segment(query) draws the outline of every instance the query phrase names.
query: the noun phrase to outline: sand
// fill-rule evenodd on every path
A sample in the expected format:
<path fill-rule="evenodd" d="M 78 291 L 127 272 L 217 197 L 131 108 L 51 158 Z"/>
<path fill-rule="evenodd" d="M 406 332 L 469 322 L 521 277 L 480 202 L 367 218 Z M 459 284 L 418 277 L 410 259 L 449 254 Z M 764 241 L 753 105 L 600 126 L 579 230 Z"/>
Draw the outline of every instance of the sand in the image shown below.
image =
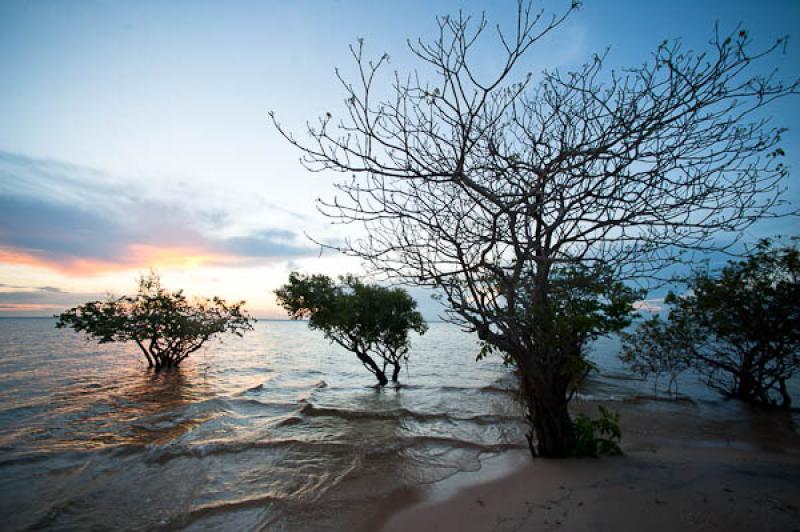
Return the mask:
<path fill-rule="evenodd" d="M 533 459 L 518 451 L 487 459 L 479 472 L 459 474 L 408 497 L 405 505 L 386 506 L 379 519 L 368 524 L 368 529 L 390 531 L 647 531 L 800 531 L 800 440 L 789 413 L 756 410 L 734 403 L 702 403 L 648 400 L 604 403 L 621 414 L 624 456 L 560 460 Z M 581 402 L 575 409 L 596 412 L 596 402 Z"/>

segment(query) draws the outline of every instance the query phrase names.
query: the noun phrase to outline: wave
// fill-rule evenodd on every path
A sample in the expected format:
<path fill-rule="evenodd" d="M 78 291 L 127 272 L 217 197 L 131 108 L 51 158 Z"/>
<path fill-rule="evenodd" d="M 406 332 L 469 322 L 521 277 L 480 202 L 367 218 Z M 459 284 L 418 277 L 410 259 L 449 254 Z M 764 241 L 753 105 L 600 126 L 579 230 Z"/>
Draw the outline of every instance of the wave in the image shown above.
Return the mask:
<path fill-rule="evenodd" d="M 512 442 L 484 443 L 480 443 L 468 440 L 464 440 L 453 438 L 434 436 L 416 436 L 408 439 L 412 441 L 414 446 L 422 444 L 423 445 L 446 446 L 452 448 L 477 450 L 486 453 L 520 449 L 526 449 L 527 445 L 521 442 L 517 443 Z"/>
<path fill-rule="evenodd" d="M 52 452 L 38 452 L 36 453 L 30 453 L 7 458 L 0 459 L 0 467 L 6 467 L 25 464 L 31 464 L 51 458 L 55 456 Z"/>
<path fill-rule="evenodd" d="M 584 393 L 577 393 L 574 399 L 590 402 L 613 402 L 626 403 L 657 402 L 672 403 L 697 404 L 697 401 L 686 395 L 680 394 L 676 396 L 666 395 L 658 395 L 645 393 L 631 394 L 612 394 L 604 393 L 600 394 Z"/>
<path fill-rule="evenodd" d="M 294 416 L 290 416 L 282 420 L 275 424 L 276 429 L 277 428 L 296 425 L 300 424 L 304 421 L 302 418 Z"/>
<path fill-rule="evenodd" d="M 639 403 L 639 402 L 648 401 L 659 402 L 674 403 L 697 404 L 697 401 L 683 394 L 679 394 L 676 396 L 645 394 L 637 394 L 619 399 L 624 402 Z"/>
<path fill-rule="evenodd" d="M 367 436 L 364 440 L 364 445 L 354 445 L 352 441 L 312 440 L 293 438 L 258 439 L 215 441 L 200 443 L 184 443 L 174 442 L 163 445 L 148 445 L 145 449 L 145 462 L 163 464 L 177 458 L 198 458 L 241 453 L 257 450 L 276 450 L 298 448 L 315 456 L 334 451 L 338 455 L 345 453 L 390 454 L 421 446 L 446 446 L 452 448 L 476 450 L 482 452 L 494 452 L 525 447 L 518 442 L 481 443 L 457 438 L 431 435 L 403 435 L 390 442 L 380 438 L 372 444 Z M 499 415 L 481 415 L 461 417 L 443 413 L 421 413 L 402 408 L 390 411 L 370 412 L 318 407 L 308 403 L 294 415 L 289 415 L 274 425 L 273 430 L 304 423 L 303 416 L 336 417 L 347 420 L 390 420 L 408 418 L 423 422 L 430 421 L 441 421 L 449 423 L 465 422 L 486 425 L 494 425 L 505 422 L 520 422 L 519 416 Z"/>
<path fill-rule="evenodd" d="M 249 407 L 247 406 L 264 408 L 273 407 L 290 407 L 295 405 L 295 402 L 290 400 L 282 401 L 277 401 L 273 400 L 269 401 L 264 401 L 253 398 L 233 398 L 226 401 L 228 409 L 233 409 L 236 407 Z"/>
<path fill-rule="evenodd" d="M 288 439 L 260 440 L 253 440 L 214 442 L 191 444 L 170 444 L 159 447 L 151 447 L 146 451 L 145 462 L 163 464 L 177 458 L 201 458 L 209 456 L 236 454 L 256 450 L 284 449 L 294 447 L 303 447 L 315 449 L 319 452 L 320 450 L 336 448 L 347 448 L 346 444 L 328 441 L 324 442 L 308 441 L 292 438 Z"/>
<path fill-rule="evenodd" d="M 511 386 L 508 387 L 495 384 L 492 384 L 480 387 L 458 386 L 454 386 L 448 385 L 437 387 L 440 391 L 457 392 L 485 392 L 489 393 L 512 394 L 517 393 L 518 388 Z"/>
<path fill-rule="evenodd" d="M 480 388 L 480 390 L 484 392 L 490 392 L 510 394 L 511 393 L 516 393 L 519 391 L 518 387 L 504 387 L 493 385 L 488 385 Z"/>
<path fill-rule="evenodd" d="M 283 392 L 294 389 L 307 390 L 311 391 L 325 388 L 329 385 L 324 380 L 320 380 L 310 385 L 300 386 L 277 386 L 274 388 Z M 271 379 L 257 385 L 246 389 L 235 395 L 241 396 L 249 394 L 254 394 L 262 392 L 265 390 L 265 385 L 267 385 L 273 380 Z"/>
<path fill-rule="evenodd" d="M 308 416 L 320 416 L 337 417 L 347 420 L 369 419 L 374 420 L 388 420 L 404 418 L 410 418 L 420 421 L 433 421 L 440 420 L 450 422 L 470 422 L 484 424 L 491 424 L 511 420 L 515 421 L 519 420 L 519 416 L 496 415 L 490 414 L 470 416 L 456 416 L 445 413 L 427 413 L 417 412 L 404 408 L 385 411 L 364 411 L 315 406 L 307 402 L 298 413 Z"/>
<path fill-rule="evenodd" d="M 251 508 L 262 508 L 285 501 L 285 499 L 274 495 L 256 495 L 258 496 L 228 501 L 224 501 L 198 506 L 190 510 L 187 515 L 183 516 L 174 522 L 168 523 L 164 523 L 167 529 L 187 528 L 197 521 L 218 514 L 223 514 L 229 512 Z M 266 522 L 261 524 L 264 526 L 271 524 L 276 520 L 276 516 L 274 516 Z"/>
<path fill-rule="evenodd" d="M 135 444 L 125 444 L 114 446 L 88 446 L 76 447 L 58 446 L 32 450 L 26 453 L 8 456 L 0 459 L 0 467 L 11 467 L 19 465 L 33 464 L 52 459 L 57 460 L 57 468 L 68 468 L 85 462 L 87 458 L 99 456 L 124 457 L 143 450 L 146 446 Z M 14 447 L 3 447 L 3 451 L 14 450 Z"/>

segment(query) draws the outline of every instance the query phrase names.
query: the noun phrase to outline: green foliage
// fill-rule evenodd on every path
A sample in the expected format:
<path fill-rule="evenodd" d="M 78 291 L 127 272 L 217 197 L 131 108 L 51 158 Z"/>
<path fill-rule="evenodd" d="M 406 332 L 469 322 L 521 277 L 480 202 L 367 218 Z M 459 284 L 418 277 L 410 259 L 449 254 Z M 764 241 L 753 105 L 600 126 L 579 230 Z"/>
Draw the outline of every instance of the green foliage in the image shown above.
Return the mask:
<path fill-rule="evenodd" d="M 552 269 L 550 276 L 550 289 L 548 295 L 548 307 L 543 310 L 536 306 L 532 291 L 525 293 L 519 298 L 521 309 L 533 326 L 537 320 L 547 323 L 551 329 L 551 334 L 558 350 L 562 352 L 566 362 L 565 371 L 585 372 L 588 368 L 584 363 L 585 349 L 590 342 L 602 336 L 622 330 L 631 323 L 634 302 L 644 296 L 642 291 L 635 290 L 614 279 L 609 269 L 601 265 L 589 266 L 582 264 L 572 264 Z"/>
<path fill-rule="evenodd" d="M 667 377 L 667 393 L 678 393 L 678 377 L 690 367 L 692 357 L 691 340 L 687 335 L 687 327 L 673 327 L 656 315 L 640 324 L 634 332 L 622 334 L 623 343 L 622 352 L 620 358 L 631 370 L 644 378 L 654 377 L 653 383 L 654 395 L 658 393 L 659 380 L 663 376 Z"/>
<path fill-rule="evenodd" d="M 510 354 L 501 351 L 495 346 L 487 342 L 480 341 L 478 354 L 476 356 L 476 363 L 496 353 L 501 355 L 505 366 L 514 366 L 514 361 Z"/>
<path fill-rule="evenodd" d="M 634 289 L 619 281 L 615 280 L 609 268 L 601 265 L 592 267 L 581 264 L 576 264 L 555 269 L 551 275 L 550 302 L 553 321 L 558 324 L 562 336 L 573 339 L 582 345 L 601 336 L 622 330 L 630 324 L 634 302 L 644 296 L 643 291 Z"/>
<path fill-rule="evenodd" d="M 761 240 L 742 261 L 730 261 L 716 276 L 706 270 L 696 271 L 685 281 L 689 289 L 685 295 L 669 294 L 665 301 L 672 305 L 667 322 L 655 319 L 645 323 L 635 334 L 627 337 L 623 357 L 635 369 L 657 372 L 664 369 L 691 367 L 704 376 L 708 385 L 727 396 L 752 402 L 789 407 L 791 403 L 786 384 L 800 366 L 800 253 L 794 240 L 791 245 L 777 248 L 771 240 Z"/>
<path fill-rule="evenodd" d="M 621 438 L 621 432 L 619 424 L 619 414 L 611 411 L 600 404 L 599 409 L 601 414 L 599 418 L 593 419 L 584 414 L 580 414 L 572 421 L 576 439 L 576 443 L 572 451 L 573 456 L 621 455 L 622 451 L 619 445 Z"/>
<path fill-rule="evenodd" d="M 337 282 L 324 275 L 314 275 L 308 276 L 292 272 L 288 283 L 275 291 L 278 303 L 286 309 L 292 319 L 309 318 L 309 328 L 322 331 L 327 339 L 355 353 L 369 371 L 375 375 L 380 384 L 386 384 L 385 369 L 388 364 L 394 365 L 393 381 L 397 380 L 401 361 L 407 360 L 410 344 L 408 333 L 413 330 L 422 335 L 428 330 L 424 320 L 416 308 L 416 303 L 405 290 L 365 284 L 352 275 L 340 277 Z M 377 356 L 384 363 L 382 368 L 374 361 L 373 356 Z"/>
<path fill-rule="evenodd" d="M 559 359 L 563 361 L 562 371 L 571 382 L 570 390 L 573 394 L 595 366 L 585 358 L 588 345 L 599 337 L 618 332 L 630 325 L 635 302 L 643 297 L 643 291 L 633 289 L 614 279 L 609 268 L 599 265 L 572 264 L 553 268 L 549 277 L 550 288 L 547 298 L 547 306 L 543 308 L 535 303 L 535 283 L 532 274 L 526 276 L 515 297 L 516 303 L 514 310 L 519 320 L 529 329 L 538 328 L 545 330 L 543 337 L 548 337 L 552 348 L 560 355 Z M 476 358 L 480 360 L 493 352 L 501 352 L 507 365 L 514 364 L 510 354 L 502 352 L 484 341 Z"/>
<path fill-rule="evenodd" d="M 244 309 L 244 302 L 228 303 L 220 298 L 189 300 L 181 290 L 170 292 L 161 287 L 159 276 L 153 271 L 140 278 L 138 292 L 133 296 L 111 297 L 103 301 L 92 301 L 65 311 L 58 317 L 57 328 L 73 328 L 77 332 L 82 332 L 101 343 L 124 342 L 134 341 L 146 357 L 149 366 L 158 370 L 167 367 L 175 367 L 215 335 L 227 332 L 239 336 L 252 329 L 253 320 Z"/>

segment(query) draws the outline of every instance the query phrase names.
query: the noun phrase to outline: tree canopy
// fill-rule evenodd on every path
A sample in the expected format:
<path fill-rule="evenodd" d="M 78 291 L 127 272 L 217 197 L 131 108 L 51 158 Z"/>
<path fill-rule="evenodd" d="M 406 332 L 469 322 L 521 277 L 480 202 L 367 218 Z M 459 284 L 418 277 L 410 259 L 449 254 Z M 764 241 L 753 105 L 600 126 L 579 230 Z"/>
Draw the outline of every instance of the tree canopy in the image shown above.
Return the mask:
<path fill-rule="evenodd" d="M 324 275 L 306 276 L 293 271 L 288 283 L 275 291 L 278 302 L 286 309 L 292 319 L 309 319 L 309 327 L 323 332 L 327 339 L 356 354 L 366 369 L 375 376 L 381 386 L 387 384 L 386 369 L 389 364 L 393 367 L 392 381 L 398 381 L 402 360 L 407 360 L 410 343 L 408 335 L 411 330 L 423 335 L 427 329 L 424 319 L 416 309 L 416 302 L 404 289 L 365 284 L 352 275 L 341 277 L 337 282 Z M 373 357 L 378 357 L 379 364 Z"/>
<path fill-rule="evenodd" d="M 778 248 L 770 240 L 761 240 L 744 260 L 730 262 L 717 274 L 704 270 L 696 271 L 687 281 L 688 291 L 682 295 L 671 294 L 665 299 L 671 308 L 666 322 L 657 316 L 646 322 L 634 333 L 626 336 L 623 358 L 642 373 L 679 370 L 690 367 L 703 376 L 709 386 L 727 396 L 751 402 L 789 407 L 791 402 L 786 383 L 800 367 L 800 252 L 795 244 Z"/>
<path fill-rule="evenodd" d="M 406 283 L 438 288 L 449 308 L 447 319 L 477 333 L 481 340 L 514 359 L 529 406 L 540 455 L 567 456 L 576 441 L 565 397 L 568 358 L 553 346 L 558 324 L 550 306 L 556 264 L 601 264 L 619 281 L 634 280 L 645 284 L 660 278 L 665 267 L 693 260 L 695 253 L 724 248 L 760 217 L 781 215 L 781 181 L 787 174 L 779 144 L 785 130 L 771 125 L 762 110 L 776 99 L 797 93 L 800 83 L 760 69 L 765 58 L 784 49 L 784 37 L 758 48 L 742 26 L 725 33 L 715 29 L 706 50 L 688 50 L 679 40 L 665 41 L 639 66 L 608 71 L 606 54 L 595 55 L 575 71 L 525 72 L 524 55 L 579 7 L 575 1 L 562 14 L 548 17 L 521 0 L 510 32 L 497 27 L 499 49 L 494 75 L 480 73 L 475 48 L 490 27 L 485 20 L 459 15 L 440 17 L 434 39 L 409 41 L 410 51 L 421 69 L 384 76 L 390 58 L 386 53 L 370 61 L 361 40 L 350 48 L 358 72 L 352 81 L 338 73 L 347 108 L 339 118 L 328 112 L 308 127 L 306 140 L 294 136 L 271 114 L 277 130 L 303 153 L 302 163 L 312 171 L 343 172 L 337 197 L 320 202 L 321 210 L 337 223 L 360 224 L 364 234 L 333 247 L 364 260 L 374 271 Z M 520 301 L 535 311 L 520 313 Z"/>
<path fill-rule="evenodd" d="M 545 318 L 535 315 L 539 310 L 530 299 L 530 290 L 526 285 L 534 281 L 527 276 L 520 285 L 528 290 L 522 290 L 516 299 L 518 318 L 523 326 L 531 327 L 545 319 L 554 325 L 553 337 L 554 347 L 568 362 L 565 368 L 574 377 L 573 383 L 578 386 L 592 368 L 591 364 L 587 359 L 587 349 L 591 342 L 602 336 L 621 331 L 632 322 L 634 303 L 644 295 L 644 291 L 634 289 L 615 279 L 608 268 L 598 265 L 569 264 L 555 267 L 551 275 L 551 288 L 549 305 L 544 311 L 549 315 Z M 478 359 L 496 349 L 490 344 L 485 342 Z M 506 363 L 514 364 L 514 360 L 505 353 Z"/>
<path fill-rule="evenodd" d="M 251 329 L 253 320 L 244 309 L 244 301 L 229 303 L 219 298 L 189 300 L 182 290 L 169 291 L 161 287 L 159 275 L 152 271 L 140 278 L 138 291 L 135 295 L 115 297 L 100 301 L 92 301 L 67 310 L 58 316 L 56 327 L 73 329 L 86 334 L 100 343 L 135 342 L 147 360 L 148 366 L 157 369 L 176 367 L 192 353 L 198 350 L 211 338 L 222 333 L 231 333 L 239 337 Z"/>

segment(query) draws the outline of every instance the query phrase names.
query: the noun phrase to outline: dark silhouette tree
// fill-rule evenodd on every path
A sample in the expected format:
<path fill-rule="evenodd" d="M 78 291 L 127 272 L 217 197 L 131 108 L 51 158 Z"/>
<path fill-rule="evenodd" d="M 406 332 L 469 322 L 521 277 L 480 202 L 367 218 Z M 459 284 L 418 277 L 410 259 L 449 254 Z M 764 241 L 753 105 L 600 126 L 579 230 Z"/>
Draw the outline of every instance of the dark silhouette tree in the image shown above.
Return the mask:
<path fill-rule="evenodd" d="M 516 298 L 517 314 L 520 326 L 533 328 L 538 321 L 546 320 L 553 324 L 552 335 L 550 339 L 552 353 L 563 361 L 563 392 L 568 402 L 580 388 L 595 366 L 587 357 L 589 344 L 597 338 L 621 331 L 631 323 L 634 303 L 644 295 L 643 290 L 635 290 L 614 279 L 609 268 L 599 264 L 589 266 L 577 263 L 555 265 L 550 274 L 550 288 L 547 315 L 537 314 L 537 308 L 530 299 L 531 290 L 525 286 L 535 281 L 532 275 L 523 274 L 522 289 Z M 573 420 L 573 427 L 579 429 L 577 446 L 569 454 L 575 456 L 596 453 L 587 451 L 591 446 L 587 447 L 587 429 L 604 426 L 615 418 L 601 408 L 604 418 L 597 420 L 590 420 L 585 417 Z M 477 359 L 482 358 L 498 348 L 485 341 Z M 516 360 L 507 353 L 501 353 L 507 365 L 516 365 Z M 527 434 L 530 450 L 535 454 L 533 431 Z M 526 416 L 532 427 L 535 423 L 535 411 L 529 411 Z"/>
<path fill-rule="evenodd" d="M 370 373 L 374 374 L 380 386 L 387 385 L 386 367 L 392 365 L 392 382 L 398 381 L 402 361 L 407 361 L 410 344 L 408 333 L 412 330 L 422 335 L 428 330 L 422 316 L 416 309 L 416 303 L 405 290 L 365 284 L 350 274 L 340 278 L 338 283 L 323 275 L 305 276 L 293 271 L 288 283 L 275 291 L 278 303 L 286 309 L 292 319 L 308 318 L 310 328 L 322 331 L 327 339 L 354 353 Z"/>
<path fill-rule="evenodd" d="M 520 1 L 513 32 L 496 31 L 502 49 L 497 73 L 489 77 L 480 74 L 472 54 L 488 24 L 462 15 L 438 18 L 438 37 L 408 43 L 423 69 L 381 81 L 389 55 L 370 61 L 365 57 L 362 40 L 350 48 L 358 73 L 353 83 L 336 71 L 345 95 L 346 112 L 340 120 L 327 113 L 308 128 L 308 141 L 297 139 L 271 115 L 278 132 L 303 152 L 303 165 L 314 171 L 331 170 L 347 174 L 335 199 L 320 202 L 321 209 L 336 222 L 363 224 L 365 234 L 335 247 L 391 278 L 411 284 L 438 288 L 449 306 L 446 319 L 462 325 L 515 361 L 532 418 L 539 455 L 567 456 L 576 442 L 564 392 L 572 376 L 553 340 L 559 326 L 552 317 L 552 274 L 555 265 L 581 263 L 607 266 L 618 281 L 654 282 L 668 265 L 690 261 L 694 253 L 723 248 L 718 233 L 728 233 L 729 243 L 758 218 L 779 214 L 780 182 L 786 175 L 778 145 L 784 129 L 771 127 L 760 111 L 774 100 L 798 92 L 798 82 L 781 83 L 774 73 L 759 75 L 757 68 L 764 58 L 783 49 L 785 39 L 754 51 L 748 33 L 739 27 L 728 36 L 715 32 L 706 51 L 693 53 L 677 41 L 664 41 L 644 64 L 620 71 L 604 71 L 605 54 L 597 55 L 575 72 L 512 76 L 531 47 L 556 27 L 578 6 L 574 2 L 562 16 L 545 17 Z M 519 300 L 525 300 L 528 310 L 521 314 Z"/>
<path fill-rule="evenodd" d="M 619 358 L 630 370 L 644 378 L 653 378 L 653 393 L 656 397 L 658 393 L 659 381 L 663 375 L 667 377 L 667 393 L 674 393 L 676 398 L 678 391 L 678 380 L 681 374 L 690 368 L 690 358 L 685 350 L 680 347 L 684 344 L 684 339 L 677 336 L 682 332 L 678 329 L 670 327 L 656 315 L 643 322 L 632 332 L 622 334 L 623 342 L 623 348 Z"/>
<path fill-rule="evenodd" d="M 800 252 L 795 245 L 776 249 L 769 240 L 762 240 L 743 261 L 729 262 L 716 276 L 706 270 L 697 271 L 688 280 L 688 292 L 680 296 L 671 293 L 665 301 L 673 306 L 666 321 L 656 317 L 646 322 L 635 332 L 626 336 L 623 358 L 631 365 L 641 361 L 655 360 L 665 367 L 691 367 L 704 377 L 708 385 L 726 396 L 746 401 L 789 408 L 792 402 L 786 384 L 800 367 Z"/>
<path fill-rule="evenodd" d="M 145 356 L 149 367 L 159 370 L 176 367 L 192 353 L 198 350 L 211 338 L 222 333 L 230 333 L 240 336 L 251 329 L 253 320 L 244 309 L 244 302 L 229 303 L 219 298 L 189 300 L 181 290 L 171 292 L 162 288 L 159 276 L 153 271 L 140 278 L 138 292 L 133 296 L 111 297 L 103 301 L 92 301 L 65 311 L 58 318 L 56 328 L 73 328 L 77 332 L 83 332 L 100 343 L 135 342 Z"/>

